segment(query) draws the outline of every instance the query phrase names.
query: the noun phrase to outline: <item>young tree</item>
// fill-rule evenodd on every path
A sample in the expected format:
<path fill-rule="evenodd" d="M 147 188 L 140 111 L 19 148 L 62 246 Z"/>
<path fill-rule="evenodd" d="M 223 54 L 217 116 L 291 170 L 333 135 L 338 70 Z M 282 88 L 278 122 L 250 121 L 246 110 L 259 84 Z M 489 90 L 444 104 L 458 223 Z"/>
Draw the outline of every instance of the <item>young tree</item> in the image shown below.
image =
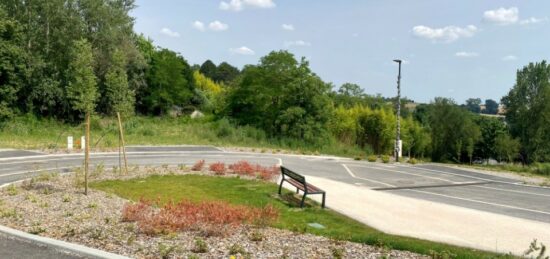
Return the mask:
<path fill-rule="evenodd" d="M 495 151 L 498 157 L 498 160 L 501 161 L 504 159 L 509 162 L 513 162 L 516 157 L 518 156 L 520 148 L 520 144 L 518 140 L 511 138 L 508 133 L 502 133 L 496 138 L 495 143 Z"/>
<path fill-rule="evenodd" d="M 518 138 L 521 144 L 521 152 L 525 162 L 529 163 L 539 161 L 550 161 L 550 120 L 550 67 L 545 60 L 540 63 L 532 63 L 517 72 L 516 84 L 502 100 L 507 110 L 506 115 L 506 120 L 510 126 L 510 130 L 513 137 Z"/>
<path fill-rule="evenodd" d="M 128 80 L 126 72 L 126 60 L 124 55 L 120 50 L 115 50 L 113 54 L 111 67 L 109 68 L 105 78 L 106 96 L 108 108 L 109 113 L 114 115 L 115 113 L 119 112 L 124 115 L 131 115 L 134 111 L 135 95 L 133 91 L 129 89 Z"/>
<path fill-rule="evenodd" d="M 66 88 L 66 94 L 73 110 L 74 111 L 81 115 L 86 114 L 93 113 L 98 96 L 97 83 L 97 79 L 93 70 L 93 58 L 91 45 L 85 39 L 74 41 L 72 50 L 70 54 L 71 58 L 68 71 L 67 72 L 68 84 Z"/>
<path fill-rule="evenodd" d="M 90 143 L 90 117 L 95 108 L 98 95 L 96 80 L 97 80 L 92 68 L 93 60 L 92 49 L 90 44 L 85 39 L 74 41 L 71 53 L 71 60 L 67 74 L 69 81 L 66 89 L 67 97 L 71 104 L 74 111 L 85 114 L 86 125 L 85 152 L 85 160 L 84 164 L 85 170 L 85 193 L 87 196 L 88 190 L 89 149 Z"/>

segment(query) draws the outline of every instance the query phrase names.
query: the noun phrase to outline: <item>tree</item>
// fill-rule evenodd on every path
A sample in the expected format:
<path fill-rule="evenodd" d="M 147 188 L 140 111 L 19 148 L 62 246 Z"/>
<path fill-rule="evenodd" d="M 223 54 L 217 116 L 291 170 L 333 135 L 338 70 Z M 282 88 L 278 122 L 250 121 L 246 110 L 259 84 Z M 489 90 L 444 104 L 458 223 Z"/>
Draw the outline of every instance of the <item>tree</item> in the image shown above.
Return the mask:
<path fill-rule="evenodd" d="M 481 109 L 480 111 L 481 99 L 479 98 L 470 98 L 466 100 L 466 104 L 465 105 L 467 110 L 468 110 L 474 113 L 480 113 Z"/>
<path fill-rule="evenodd" d="M 462 162 L 462 153 L 466 151 L 470 156 L 471 144 L 477 142 L 480 136 L 480 132 L 478 127 L 473 121 L 471 117 L 472 115 L 465 110 L 457 106 L 452 100 L 444 98 L 436 98 L 430 111 L 429 116 L 429 124 L 431 132 L 432 144 L 432 160 L 437 161 L 454 160 L 457 162 Z"/>
<path fill-rule="evenodd" d="M 489 114 L 497 114 L 498 112 L 498 106 L 499 106 L 497 102 L 491 99 L 487 99 L 486 101 L 485 99 L 485 109 L 484 113 Z"/>
<path fill-rule="evenodd" d="M 144 90 L 141 110 L 147 113 L 158 115 L 166 113 L 175 106 L 184 107 L 188 105 L 198 105 L 198 103 L 193 103 L 194 91 L 193 74 L 186 60 L 174 52 L 167 49 L 161 49 L 153 54 L 149 69 L 147 73 L 147 79 L 148 87 Z"/>
<path fill-rule="evenodd" d="M 235 84 L 230 90 L 227 102 L 226 114 L 236 119 L 238 123 L 256 126 L 264 130 L 271 136 L 299 138 L 309 142 L 321 141 L 326 140 L 327 133 L 326 128 L 331 113 L 332 107 L 328 94 L 329 90 L 329 85 L 325 83 L 309 69 L 309 64 L 304 58 L 299 62 L 288 51 L 277 51 L 261 58 L 260 64 L 246 66 Z"/>
<path fill-rule="evenodd" d="M 26 64 L 27 58 L 25 51 L 21 46 L 23 42 L 22 39 L 22 33 L 20 24 L 16 21 L 12 19 L 8 19 L 6 14 L 1 5 L 0 6 L 0 122 L 10 117 L 17 112 L 16 106 L 19 92 L 23 88 L 26 76 L 27 70 Z"/>
<path fill-rule="evenodd" d="M 217 71 L 217 66 L 210 60 L 206 60 L 201 66 L 199 72 L 209 78 L 214 80 L 215 77 L 216 79 Z"/>
<path fill-rule="evenodd" d="M 97 83 L 97 79 L 93 71 L 93 59 L 91 46 L 86 39 L 74 41 L 72 50 L 70 54 L 71 60 L 67 73 L 68 83 L 66 90 L 67 97 L 73 110 L 81 115 L 84 113 L 88 114 L 93 112 L 95 108 L 98 96 Z"/>
<path fill-rule="evenodd" d="M 216 76 L 212 79 L 217 82 L 219 82 L 228 83 L 232 81 L 238 76 L 240 72 L 238 68 L 232 66 L 226 62 L 223 62 L 217 67 L 216 72 Z"/>
<path fill-rule="evenodd" d="M 529 163 L 539 161 L 550 161 L 550 155 L 550 120 L 550 67 L 545 60 L 539 63 L 531 63 L 522 69 L 517 71 L 516 84 L 502 100 L 507 110 L 506 115 L 506 119 L 510 127 L 511 137 L 518 138 L 521 144 L 521 152 L 525 162 Z"/>
<path fill-rule="evenodd" d="M 478 116 L 475 121 L 479 128 L 481 133 L 481 136 L 479 140 L 476 144 L 474 153 L 476 157 L 483 158 L 488 162 L 489 158 L 497 158 L 497 154 L 495 150 L 495 141 L 498 136 L 502 134 L 507 132 L 507 128 L 505 124 L 501 119 L 484 116 Z"/>
<path fill-rule="evenodd" d="M 113 114 L 119 112 L 124 115 L 130 115 L 134 113 L 135 96 L 134 92 L 129 89 L 128 80 L 125 67 L 126 67 L 126 61 L 124 55 L 120 50 L 114 51 L 112 59 L 113 61 L 106 75 L 105 81 L 106 91 L 106 98 L 110 113 Z"/>
<path fill-rule="evenodd" d="M 338 93 L 342 94 L 346 96 L 355 97 L 361 97 L 364 93 L 364 91 L 359 85 L 351 83 L 345 83 L 338 89 Z"/>
<path fill-rule="evenodd" d="M 518 156 L 520 148 L 520 144 L 518 140 L 511 138 L 509 134 L 505 132 L 506 133 L 499 134 L 495 141 L 495 152 L 499 161 L 506 159 L 507 162 L 513 162 L 516 157 Z"/>
<path fill-rule="evenodd" d="M 358 143 L 362 148 L 367 144 L 371 146 L 373 150 L 376 154 L 387 154 L 391 152 L 394 144 L 395 136 L 396 119 L 394 114 L 391 109 L 387 111 L 384 109 L 379 109 L 368 112 L 359 114 L 358 119 Z"/>

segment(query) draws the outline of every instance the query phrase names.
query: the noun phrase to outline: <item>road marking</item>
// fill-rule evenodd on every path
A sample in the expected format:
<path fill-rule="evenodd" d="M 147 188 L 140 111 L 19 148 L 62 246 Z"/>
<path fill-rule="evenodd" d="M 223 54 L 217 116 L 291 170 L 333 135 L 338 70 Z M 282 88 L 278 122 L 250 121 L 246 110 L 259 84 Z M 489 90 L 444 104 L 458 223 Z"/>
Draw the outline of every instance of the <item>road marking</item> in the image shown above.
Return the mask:
<path fill-rule="evenodd" d="M 345 169 L 348 173 L 348 174 L 354 178 L 359 179 L 365 180 L 371 182 L 380 184 L 385 185 L 391 187 L 396 187 L 396 186 L 382 182 L 377 181 L 365 178 L 355 176 L 355 175 L 345 164 L 341 164 Z"/>
<path fill-rule="evenodd" d="M 11 176 L 16 175 L 28 174 L 41 172 L 48 171 L 58 170 L 63 169 L 69 169 L 77 167 L 78 166 L 73 166 L 71 167 L 59 167 L 47 169 L 34 170 L 28 171 L 22 171 L 6 174 L 4 174 L 0 175 L 0 178 L 3 177 Z"/>
<path fill-rule="evenodd" d="M 543 214 L 550 215 L 550 212 L 541 211 L 523 208 L 514 206 L 495 203 L 482 201 L 478 200 L 464 198 L 453 196 L 435 193 L 425 191 L 415 190 L 406 189 L 405 191 L 415 192 L 427 194 L 437 196 L 460 200 L 477 203 L 507 208 L 526 211 L 538 213 Z"/>
<path fill-rule="evenodd" d="M 438 180 L 451 183 L 456 183 L 453 181 L 437 177 L 426 176 L 424 175 L 412 173 L 401 171 L 388 169 L 376 167 L 367 166 L 359 165 L 355 165 L 353 166 L 359 167 L 375 169 L 379 170 L 383 170 L 393 172 L 410 175 L 427 178 L 431 179 Z"/>
<path fill-rule="evenodd" d="M 511 192 L 524 194 L 540 196 L 546 197 L 550 197 L 550 195 L 545 194 L 541 194 L 529 192 L 519 191 L 515 190 L 511 190 L 499 188 L 483 186 L 475 186 L 473 187 L 488 189 L 503 191 L 507 192 Z"/>

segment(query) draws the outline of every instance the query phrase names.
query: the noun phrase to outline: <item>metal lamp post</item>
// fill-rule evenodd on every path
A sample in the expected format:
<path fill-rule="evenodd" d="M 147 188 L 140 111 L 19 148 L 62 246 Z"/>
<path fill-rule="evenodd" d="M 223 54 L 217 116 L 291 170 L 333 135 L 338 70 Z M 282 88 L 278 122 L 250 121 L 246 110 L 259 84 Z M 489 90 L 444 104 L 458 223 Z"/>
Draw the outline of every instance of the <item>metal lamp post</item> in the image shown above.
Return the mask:
<path fill-rule="evenodd" d="M 397 110 L 396 114 L 397 122 L 396 136 L 395 147 L 395 158 L 396 162 L 399 162 L 399 155 L 401 151 L 400 140 L 400 107 L 401 109 L 400 100 L 400 88 L 401 72 L 401 68 L 402 60 L 398 59 L 393 60 L 393 61 L 399 64 L 398 76 L 397 85 Z"/>

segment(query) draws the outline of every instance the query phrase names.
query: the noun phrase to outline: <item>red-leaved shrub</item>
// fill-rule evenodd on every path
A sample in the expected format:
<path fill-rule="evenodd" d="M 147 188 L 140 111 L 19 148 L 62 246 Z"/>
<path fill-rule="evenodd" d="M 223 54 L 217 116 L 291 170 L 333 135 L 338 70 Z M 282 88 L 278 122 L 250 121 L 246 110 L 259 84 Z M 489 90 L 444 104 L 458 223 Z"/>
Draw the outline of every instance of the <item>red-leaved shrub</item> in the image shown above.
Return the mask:
<path fill-rule="evenodd" d="M 246 175 L 253 176 L 255 172 L 255 169 L 249 162 L 245 161 L 239 161 L 234 164 L 229 165 L 229 169 L 232 170 L 233 173 L 240 175 Z"/>
<path fill-rule="evenodd" d="M 200 160 L 196 162 L 191 169 L 193 171 L 202 171 L 203 168 L 205 163 L 205 160 Z"/>
<path fill-rule="evenodd" d="M 209 170 L 213 172 L 217 175 L 224 175 L 226 171 L 226 169 L 225 164 L 221 162 L 217 162 L 210 165 Z"/>
<path fill-rule="evenodd" d="M 198 231 L 205 235 L 224 235 L 228 233 L 233 229 L 244 223 L 266 225 L 277 219 L 279 214 L 278 210 L 271 205 L 261 208 L 255 208 L 239 205 L 233 205 L 220 201 L 208 201 L 196 203 L 187 200 L 183 200 L 176 204 L 171 202 L 159 209 L 155 210 L 149 202 L 143 200 L 134 204 L 126 204 L 123 210 L 123 221 L 136 221 L 141 232 L 148 234 L 153 234 L 166 233 L 176 231 Z"/>

